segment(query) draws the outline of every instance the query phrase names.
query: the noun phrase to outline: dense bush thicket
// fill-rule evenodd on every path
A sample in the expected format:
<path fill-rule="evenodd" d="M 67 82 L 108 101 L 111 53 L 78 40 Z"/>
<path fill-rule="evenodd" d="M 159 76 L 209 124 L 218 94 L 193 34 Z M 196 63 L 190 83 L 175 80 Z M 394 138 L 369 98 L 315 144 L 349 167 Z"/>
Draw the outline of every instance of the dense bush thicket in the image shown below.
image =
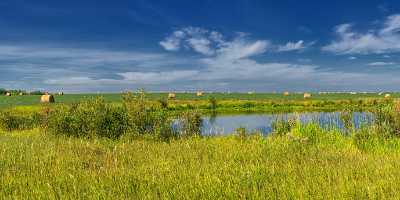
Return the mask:
<path fill-rule="evenodd" d="M 84 101 L 70 105 L 48 107 L 40 112 L 31 112 L 31 114 L 21 114 L 11 111 L 4 111 L 0 112 L 0 128 L 7 131 L 30 129 L 36 127 L 41 127 L 45 130 L 51 133 L 69 136 L 80 137 L 97 137 L 118 138 L 124 135 L 134 136 L 148 135 L 163 140 L 167 140 L 181 136 L 186 137 L 196 135 L 200 135 L 202 122 L 201 115 L 196 111 L 184 112 L 178 117 L 174 116 L 168 111 L 166 102 L 162 101 L 157 105 L 151 103 L 146 99 L 145 94 L 142 92 L 136 95 L 132 93 L 128 93 L 123 96 L 123 105 L 115 105 L 107 103 L 102 98 L 88 99 Z M 179 123 L 179 130 L 173 128 L 174 121 Z"/>
<path fill-rule="evenodd" d="M 88 100 L 73 105 L 61 107 L 50 112 L 47 127 L 50 132 L 69 136 L 86 137 L 101 136 L 99 137 L 118 138 L 129 130 L 129 122 L 128 115 L 124 108 L 110 105 L 105 103 L 104 100 L 99 98 L 100 99 Z"/>
<path fill-rule="evenodd" d="M 30 129 L 37 127 L 41 125 L 43 121 L 43 116 L 39 113 L 28 114 L 20 113 L 13 111 L 2 111 L 4 112 L 0 112 L 0 128 L 7 131 L 19 130 Z"/>

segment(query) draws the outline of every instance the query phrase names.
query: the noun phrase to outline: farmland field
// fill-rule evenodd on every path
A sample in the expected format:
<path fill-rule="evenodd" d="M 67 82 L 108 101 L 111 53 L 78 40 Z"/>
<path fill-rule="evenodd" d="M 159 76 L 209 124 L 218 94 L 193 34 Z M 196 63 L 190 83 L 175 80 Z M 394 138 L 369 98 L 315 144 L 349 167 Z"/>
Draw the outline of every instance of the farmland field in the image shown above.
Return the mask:
<path fill-rule="evenodd" d="M 177 101 L 205 101 L 212 97 L 218 100 L 239 100 L 262 101 L 304 101 L 303 94 L 290 94 L 289 96 L 285 96 L 280 93 L 257 93 L 253 94 L 241 93 L 207 93 L 199 97 L 194 93 L 177 93 L 176 98 Z M 68 94 L 61 96 L 55 96 L 56 100 L 56 103 L 68 103 L 78 102 L 85 99 L 90 98 L 103 97 L 107 102 L 122 103 L 122 93 L 106 93 L 104 94 Z M 335 94 L 312 94 L 311 100 L 322 101 L 349 100 L 372 99 L 384 99 L 384 95 L 380 95 L 377 93 L 359 93 L 357 94 L 341 93 Z M 5 107 L 23 105 L 36 105 L 40 104 L 40 96 L 36 95 L 27 95 L 25 96 L 0 96 L 0 108 Z M 167 99 L 169 93 L 146 93 L 147 97 L 151 100 Z M 400 93 L 391 93 L 391 97 L 394 98 L 400 97 Z"/>

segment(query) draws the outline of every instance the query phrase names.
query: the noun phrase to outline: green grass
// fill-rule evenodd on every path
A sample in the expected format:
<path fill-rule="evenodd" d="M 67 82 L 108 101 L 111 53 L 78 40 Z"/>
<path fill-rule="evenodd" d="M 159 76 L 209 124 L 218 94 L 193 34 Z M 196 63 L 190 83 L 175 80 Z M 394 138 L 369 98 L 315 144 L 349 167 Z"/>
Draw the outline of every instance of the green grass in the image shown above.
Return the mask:
<path fill-rule="evenodd" d="M 313 94 L 312 99 L 304 100 L 302 94 L 292 94 L 286 97 L 281 94 L 267 93 L 258 93 L 254 94 L 236 93 L 227 94 L 223 93 L 209 93 L 199 97 L 192 93 L 178 93 L 176 100 L 168 100 L 167 106 L 170 111 L 177 111 L 178 113 L 182 111 L 196 109 L 205 114 L 208 114 L 212 112 L 221 113 L 265 112 L 292 112 L 315 111 L 333 111 L 347 109 L 358 110 L 367 110 L 377 105 L 377 103 L 385 101 L 383 95 L 373 94 L 330 94 Z M 43 106 L 40 103 L 40 96 L 14 96 L 8 97 L 4 96 L 0 96 L 0 109 L 10 109 L 10 108 L 22 110 L 41 110 Z M 88 99 L 92 99 L 101 96 L 106 102 L 118 105 L 121 105 L 123 100 L 122 94 L 68 94 L 61 96 L 55 96 L 56 100 L 56 104 L 52 104 L 51 106 L 76 103 Z M 146 93 L 146 98 L 156 105 L 161 104 L 157 101 L 167 98 L 168 93 Z M 216 99 L 216 105 L 215 109 L 211 109 L 210 98 Z M 400 97 L 400 93 L 393 93 L 391 100 Z"/>
<path fill-rule="evenodd" d="M 303 94 L 292 94 L 286 97 L 279 93 L 257 93 L 253 94 L 239 93 L 206 93 L 204 96 L 198 97 L 193 93 L 177 93 L 176 100 L 199 101 L 201 100 L 206 101 L 211 97 L 215 97 L 217 101 L 226 100 L 243 100 L 266 101 L 303 101 Z M 105 94 L 68 94 L 61 96 L 55 96 L 57 103 L 69 103 L 78 102 L 88 98 L 102 96 L 106 101 L 119 103 L 122 102 L 122 94 L 116 93 L 109 93 Z M 328 101 L 343 100 L 347 100 L 351 99 L 354 100 L 374 98 L 383 99 L 383 95 L 378 95 L 378 93 L 371 93 L 365 94 L 359 93 L 354 95 L 350 94 L 313 94 L 311 99 L 314 100 Z M 25 96 L 13 96 L 9 97 L 5 96 L 0 96 L 0 107 L 24 105 L 35 105 L 40 104 L 40 96 L 36 95 L 27 95 Z M 167 99 L 168 93 L 147 93 L 146 96 L 151 100 Z M 400 93 L 392 93 L 392 97 L 396 98 L 400 97 Z"/>
<path fill-rule="evenodd" d="M 400 194 L 400 140 L 395 138 L 375 145 L 372 150 L 361 150 L 354 142 L 354 138 L 342 136 L 336 132 L 325 132 L 319 135 L 317 140 L 304 140 L 286 136 L 264 138 L 255 136 L 245 139 L 235 137 L 193 138 L 173 141 L 166 143 L 143 139 L 130 140 L 122 138 L 121 140 L 94 139 L 90 140 L 49 135 L 37 130 L 0 134 L 0 199 L 180 199 L 341 199 L 373 199 L 394 198 Z"/>

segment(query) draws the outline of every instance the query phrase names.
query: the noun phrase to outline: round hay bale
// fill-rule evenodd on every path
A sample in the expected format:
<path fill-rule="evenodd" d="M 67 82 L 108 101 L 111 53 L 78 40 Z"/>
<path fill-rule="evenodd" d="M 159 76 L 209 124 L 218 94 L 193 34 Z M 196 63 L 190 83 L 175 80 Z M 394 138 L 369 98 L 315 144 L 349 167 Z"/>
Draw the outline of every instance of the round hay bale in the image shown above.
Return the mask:
<path fill-rule="evenodd" d="M 23 96 L 24 94 L 25 93 L 21 92 L 20 91 L 19 96 Z"/>
<path fill-rule="evenodd" d="M 286 91 L 282 94 L 285 96 L 289 96 L 289 92 L 287 91 Z"/>
<path fill-rule="evenodd" d="M 13 95 L 9 92 L 6 92 L 5 96 L 11 96 Z"/>
<path fill-rule="evenodd" d="M 174 93 L 169 93 L 168 96 L 169 99 L 175 99 L 176 98 L 176 94 Z"/>
<path fill-rule="evenodd" d="M 304 93 L 303 98 L 304 96 L 304 100 L 305 99 L 311 98 L 311 93 Z"/>
<path fill-rule="evenodd" d="M 64 93 L 62 92 L 58 92 L 59 97 L 60 96 L 64 95 Z"/>
<path fill-rule="evenodd" d="M 204 95 L 204 92 L 201 91 L 197 91 L 196 96 L 199 96 L 197 97 L 202 96 Z"/>
<path fill-rule="evenodd" d="M 40 102 L 43 103 L 54 103 L 55 101 L 55 100 L 54 96 L 49 94 L 44 94 L 46 95 L 42 95 L 41 98 Z"/>
<path fill-rule="evenodd" d="M 391 94 L 385 94 L 384 98 L 387 99 L 391 97 Z"/>

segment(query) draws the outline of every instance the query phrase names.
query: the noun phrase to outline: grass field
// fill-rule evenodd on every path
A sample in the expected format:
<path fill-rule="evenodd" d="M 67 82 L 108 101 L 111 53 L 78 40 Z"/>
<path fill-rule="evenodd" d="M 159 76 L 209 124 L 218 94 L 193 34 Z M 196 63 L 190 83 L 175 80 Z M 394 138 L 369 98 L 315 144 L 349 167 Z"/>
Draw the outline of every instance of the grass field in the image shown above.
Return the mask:
<path fill-rule="evenodd" d="M 20 99 L 20 106 L 5 102 L 0 114 L 0 186 L 0 199 L 224 199 L 385 199 L 399 196 L 400 192 L 400 111 L 400 104 L 390 101 L 382 101 L 373 103 L 373 99 L 384 99 L 377 94 L 337 95 L 325 99 L 324 95 L 315 95 L 312 100 L 303 100 L 301 95 L 288 97 L 266 94 L 232 94 L 225 98 L 217 96 L 220 110 L 258 110 L 274 108 L 287 111 L 283 108 L 335 108 L 351 106 L 358 107 L 374 105 L 374 123 L 360 129 L 354 129 L 350 111 L 340 119 L 344 122 L 344 129 L 324 130 L 316 124 L 302 124 L 298 121 L 282 121 L 275 124 L 273 133 L 266 138 L 255 133 L 247 134 L 238 130 L 231 136 L 203 137 L 197 133 L 201 123 L 195 111 L 209 106 L 207 96 L 198 98 L 191 94 L 182 94 L 165 109 L 153 101 L 167 94 L 148 94 L 150 100 L 126 99 L 122 104 L 122 97 L 117 94 L 104 95 L 105 103 L 100 99 L 83 102 L 73 106 L 67 105 L 92 95 L 57 95 L 58 103 L 53 107 L 37 106 L 36 96 L 0 97 L 7 100 Z M 185 124 L 186 135 L 170 132 L 172 115 L 181 108 L 194 109 L 179 115 Z"/>
<path fill-rule="evenodd" d="M 261 112 L 292 112 L 315 111 L 331 111 L 347 109 L 363 109 L 367 110 L 377 105 L 377 102 L 384 101 L 384 96 L 377 93 L 339 94 L 313 94 L 311 99 L 304 99 L 302 94 L 292 94 L 285 96 L 281 94 L 267 93 L 245 94 L 247 93 L 209 93 L 199 97 L 192 93 L 178 93 L 175 100 L 168 100 L 168 108 L 171 110 L 181 111 L 186 110 L 196 109 L 204 113 L 216 112 L 220 113 Z M 40 110 L 42 106 L 40 103 L 40 96 L 28 96 L 0 96 L 0 109 L 4 109 L 35 110 Z M 106 102 L 119 105 L 123 102 L 123 94 L 114 94 L 68 94 L 61 96 L 55 96 L 56 102 L 55 106 L 59 105 L 76 103 L 88 99 L 102 97 Z M 167 100 L 168 93 L 146 93 L 146 97 L 155 104 L 159 104 L 158 100 Z M 210 98 L 216 99 L 217 106 L 214 109 L 210 109 Z M 391 100 L 400 97 L 400 93 L 391 93 Z"/>
<path fill-rule="evenodd" d="M 119 140 L 97 139 L 81 139 L 49 135 L 37 130 L 0 134 L 0 199 L 184 199 L 335 199 L 380 199 L 397 197 L 400 192 L 400 139 L 393 139 L 377 143 L 372 139 L 363 142 L 374 144 L 373 148 L 363 149 L 358 146 L 354 137 L 346 137 L 336 132 L 323 132 L 312 140 L 293 139 L 292 137 L 280 136 L 265 138 L 254 136 L 244 139 L 236 137 L 192 138 L 173 141 L 166 143 L 143 139 L 128 140 L 123 138 Z"/>
<path fill-rule="evenodd" d="M 304 101 L 303 94 L 290 94 L 289 96 L 285 96 L 279 93 L 257 93 L 253 94 L 241 93 L 209 93 L 202 96 L 198 97 L 193 93 L 177 93 L 176 100 L 194 100 L 192 101 L 201 100 L 208 100 L 211 96 L 219 100 L 243 100 L 266 101 Z M 57 103 L 71 103 L 80 101 L 86 98 L 98 97 L 100 96 L 109 102 L 122 102 L 122 94 L 116 93 L 109 93 L 107 94 L 68 94 L 61 96 L 55 96 Z M 342 100 L 346 100 L 369 99 L 374 98 L 379 99 L 383 99 L 385 95 L 378 95 L 378 93 L 369 93 L 365 94 L 361 93 L 355 94 L 313 94 L 311 100 L 323 100 L 327 101 Z M 40 103 L 40 96 L 34 95 L 28 95 L 26 96 L 13 96 L 9 97 L 5 96 L 0 96 L 0 107 L 23 105 L 36 105 Z M 167 99 L 168 93 L 146 93 L 147 97 L 152 100 Z M 400 97 L 400 93 L 393 93 L 390 95 L 394 98 Z"/>

